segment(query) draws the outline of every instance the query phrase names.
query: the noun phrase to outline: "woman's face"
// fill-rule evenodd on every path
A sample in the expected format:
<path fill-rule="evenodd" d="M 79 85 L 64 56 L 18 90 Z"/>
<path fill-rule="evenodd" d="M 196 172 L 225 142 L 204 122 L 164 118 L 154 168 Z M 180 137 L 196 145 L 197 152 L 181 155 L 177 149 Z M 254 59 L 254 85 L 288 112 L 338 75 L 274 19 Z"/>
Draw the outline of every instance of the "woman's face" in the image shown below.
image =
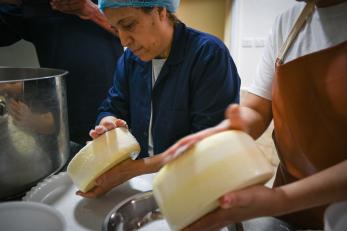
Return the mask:
<path fill-rule="evenodd" d="M 170 51 L 173 34 L 173 26 L 171 25 L 167 16 L 167 11 L 154 8 L 150 13 L 146 13 L 138 8 L 124 7 L 126 8 L 105 8 L 105 14 L 106 16 L 115 30 L 123 46 L 128 48 L 143 61 L 149 61 L 158 56 L 167 57 L 169 51 Z"/>

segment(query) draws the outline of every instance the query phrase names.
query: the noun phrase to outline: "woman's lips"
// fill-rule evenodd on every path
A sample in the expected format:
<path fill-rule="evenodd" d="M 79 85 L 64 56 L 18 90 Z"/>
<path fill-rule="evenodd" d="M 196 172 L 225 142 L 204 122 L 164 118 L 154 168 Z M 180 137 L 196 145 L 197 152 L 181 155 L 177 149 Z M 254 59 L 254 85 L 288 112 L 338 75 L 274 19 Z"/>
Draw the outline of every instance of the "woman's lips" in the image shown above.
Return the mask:
<path fill-rule="evenodd" d="M 136 48 L 138 49 L 134 49 L 133 52 L 135 55 L 138 55 L 139 53 L 142 49 L 143 48 Z"/>

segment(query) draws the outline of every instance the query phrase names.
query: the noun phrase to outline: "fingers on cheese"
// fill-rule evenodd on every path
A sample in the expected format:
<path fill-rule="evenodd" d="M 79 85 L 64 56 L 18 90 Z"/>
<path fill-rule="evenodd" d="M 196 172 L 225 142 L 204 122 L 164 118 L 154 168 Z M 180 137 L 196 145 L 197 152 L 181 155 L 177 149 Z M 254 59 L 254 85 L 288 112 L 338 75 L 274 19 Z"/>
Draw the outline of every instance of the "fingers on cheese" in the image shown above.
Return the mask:
<path fill-rule="evenodd" d="M 240 131 L 225 131 L 206 138 L 198 143 L 184 154 L 162 168 L 156 176 L 153 183 L 153 190 L 154 196 L 162 213 L 168 222 L 172 230 L 179 230 L 183 228 L 218 207 L 218 198 L 228 192 L 246 187 L 255 184 L 264 183 L 273 176 L 274 169 L 257 147 L 253 139 L 245 133 Z"/>
<path fill-rule="evenodd" d="M 105 133 L 96 139 L 89 143 L 76 154 L 67 167 L 67 172 L 76 187 L 83 192 L 86 192 L 95 186 L 95 179 L 122 161 L 129 158 L 132 154 L 140 152 L 140 147 L 138 143 L 131 133 L 125 128 L 119 127 Z"/>

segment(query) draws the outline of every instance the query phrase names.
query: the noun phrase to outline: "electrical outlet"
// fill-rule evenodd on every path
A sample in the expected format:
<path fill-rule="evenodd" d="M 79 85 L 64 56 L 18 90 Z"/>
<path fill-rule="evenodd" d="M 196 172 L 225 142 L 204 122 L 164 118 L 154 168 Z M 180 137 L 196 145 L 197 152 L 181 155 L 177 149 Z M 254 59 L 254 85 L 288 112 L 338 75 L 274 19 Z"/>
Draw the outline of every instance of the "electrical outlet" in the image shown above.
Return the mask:
<path fill-rule="evenodd" d="M 241 46 L 244 48 L 249 48 L 253 47 L 253 39 L 251 38 L 245 38 L 241 40 Z"/>
<path fill-rule="evenodd" d="M 263 47 L 265 46 L 265 39 L 263 38 L 255 38 L 254 43 L 255 47 L 260 47 L 258 48 Z"/>

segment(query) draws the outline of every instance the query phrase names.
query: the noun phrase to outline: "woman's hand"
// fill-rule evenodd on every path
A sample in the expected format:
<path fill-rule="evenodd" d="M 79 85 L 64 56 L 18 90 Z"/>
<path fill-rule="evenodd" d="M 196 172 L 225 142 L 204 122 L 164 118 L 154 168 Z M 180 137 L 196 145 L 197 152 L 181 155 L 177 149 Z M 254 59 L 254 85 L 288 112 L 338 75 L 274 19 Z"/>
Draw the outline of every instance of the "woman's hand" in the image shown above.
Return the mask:
<path fill-rule="evenodd" d="M 247 109 L 238 104 L 232 104 L 226 109 L 225 114 L 225 116 L 227 120 L 228 120 L 230 125 L 230 129 L 238 130 L 243 131 L 247 133 L 249 133 L 249 131 L 247 125 L 249 124 L 247 120 L 248 118 L 247 114 L 250 113 Z"/>
<path fill-rule="evenodd" d="M 50 3 L 53 9 L 68 14 L 73 14 L 78 16 L 83 19 L 91 19 L 97 9 L 97 7 L 94 3 L 89 0 L 67 0 L 69 1 L 63 0 L 52 0 Z"/>
<path fill-rule="evenodd" d="M 141 174 L 136 173 L 141 169 L 137 165 L 139 161 L 134 160 L 130 159 L 127 159 L 112 168 L 106 172 L 96 179 L 96 186 L 88 192 L 84 193 L 80 191 L 76 192 L 76 194 L 84 197 L 91 198 L 95 198 L 101 196 L 109 191 L 113 188 L 134 177 Z M 94 140 L 106 132 L 110 130 L 114 129 L 118 127 L 123 127 L 128 128 L 127 124 L 124 120 L 118 119 L 112 116 L 108 116 L 103 118 L 100 122 L 100 124 L 90 131 L 89 134 Z"/>
<path fill-rule="evenodd" d="M 247 114 L 249 111 L 245 108 L 237 104 L 232 104 L 227 108 L 225 115 L 226 119 L 216 126 L 201 131 L 187 136 L 181 139 L 173 145 L 166 151 L 163 153 L 166 157 L 166 163 L 174 159 L 183 153 L 188 149 L 201 140 L 207 137 L 217 133 L 225 131 L 229 129 L 240 130 L 249 133 L 248 125 L 249 123 Z"/>
<path fill-rule="evenodd" d="M 84 193 L 78 191 L 77 194 L 78 195 L 89 198 L 95 198 L 101 196 L 109 191 L 113 188 L 130 179 L 137 176 L 157 172 L 163 165 L 163 161 L 164 155 L 162 154 L 151 157 L 135 160 L 128 159 L 115 166 L 111 169 L 96 179 L 96 186 L 88 192 Z"/>
<path fill-rule="evenodd" d="M 188 149 L 195 145 L 196 143 L 205 138 L 212 135 L 229 129 L 230 127 L 230 123 L 227 119 L 221 122 L 221 123 L 214 127 L 209 128 L 193 134 L 187 136 L 183 138 L 178 141 L 163 153 L 161 154 L 163 157 L 163 164 L 165 164 L 173 160 L 182 154 Z"/>
<path fill-rule="evenodd" d="M 61 12 L 67 14 L 72 14 L 77 16 L 81 18 L 81 19 L 90 20 L 94 22 L 101 27 L 110 33 L 114 35 L 116 35 L 114 29 L 108 21 L 104 14 L 98 9 L 98 6 L 91 1 L 89 0 L 53 0 L 50 2 L 52 9 L 53 9 Z"/>
<path fill-rule="evenodd" d="M 90 131 L 89 134 L 93 139 L 95 139 L 103 134 L 108 131 L 118 127 L 123 127 L 128 128 L 127 124 L 124 120 L 115 118 L 116 117 L 110 116 L 106 116 L 108 117 L 104 117 L 100 122 L 100 124 Z"/>
<path fill-rule="evenodd" d="M 262 216 L 278 215 L 276 211 L 279 210 L 276 208 L 282 204 L 280 203 L 284 200 L 284 193 L 280 190 L 267 188 L 259 185 L 247 188 L 243 190 L 227 193 L 219 199 L 220 206 L 221 207 L 206 215 L 194 223 L 183 229 L 183 231 L 207 231 L 218 230 L 226 226 L 249 219 Z"/>
<path fill-rule="evenodd" d="M 85 193 L 84 193 L 80 191 L 76 192 L 77 195 L 88 198 L 96 198 L 102 196 L 113 188 L 140 174 L 137 173 L 139 169 L 138 168 L 139 162 L 142 160 L 137 160 L 127 159 L 106 172 L 96 179 L 95 183 L 96 183 L 95 187 L 93 188 L 89 191 Z"/>

